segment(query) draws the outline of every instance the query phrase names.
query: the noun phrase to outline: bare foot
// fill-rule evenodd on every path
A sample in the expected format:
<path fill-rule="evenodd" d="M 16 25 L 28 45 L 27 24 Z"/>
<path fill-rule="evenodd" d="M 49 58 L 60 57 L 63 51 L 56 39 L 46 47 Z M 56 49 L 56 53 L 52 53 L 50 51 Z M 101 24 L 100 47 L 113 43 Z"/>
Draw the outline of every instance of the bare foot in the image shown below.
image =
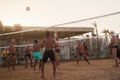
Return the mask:
<path fill-rule="evenodd" d="M 30 66 L 33 67 L 33 65 Z"/>
<path fill-rule="evenodd" d="M 113 67 L 119 67 L 119 65 L 113 65 Z"/>
<path fill-rule="evenodd" d="M 42 78 L 44 78 L 43 74 L 41 77 Z"/>
<path fill-rule="evenodd" d="M 24 67 L 27 69 L 27 66 Z"/>

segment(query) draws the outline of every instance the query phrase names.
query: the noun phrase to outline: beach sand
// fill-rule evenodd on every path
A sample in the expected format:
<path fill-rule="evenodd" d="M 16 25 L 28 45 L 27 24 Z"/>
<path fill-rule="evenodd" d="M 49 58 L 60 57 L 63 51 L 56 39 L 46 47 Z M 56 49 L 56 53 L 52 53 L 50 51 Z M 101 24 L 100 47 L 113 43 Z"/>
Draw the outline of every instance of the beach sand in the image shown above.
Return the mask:
<path fill-rule="evenodd" d="M 37 67 L 37 68 L 34 72 L 33 68 L 31 68 L 29 64 L 28 69 L 25 69 L 24 65 L 17 65 L 16 67 L 16 71 L 9 71 L 8 73 L 7 68 L 0 67 L 0 80 L 120 80 L 120 67 L 113 67 L 114 62 L 113 59 L 104 59 L 100 60 L 90 60 L 90 65 L 86 64 L 88 63 L 84 61 L 80 61 L 78 66 L 75 61 L 63 62 L 62 61 L 58 67 L 57 66 L 56 77 L 53 77 L 52 64 L 50 63 L 46 63 L 45 66 L 45 73 L 44 78 L 41 78 L 41 72 L 38 68 L 38 64 Z"/>

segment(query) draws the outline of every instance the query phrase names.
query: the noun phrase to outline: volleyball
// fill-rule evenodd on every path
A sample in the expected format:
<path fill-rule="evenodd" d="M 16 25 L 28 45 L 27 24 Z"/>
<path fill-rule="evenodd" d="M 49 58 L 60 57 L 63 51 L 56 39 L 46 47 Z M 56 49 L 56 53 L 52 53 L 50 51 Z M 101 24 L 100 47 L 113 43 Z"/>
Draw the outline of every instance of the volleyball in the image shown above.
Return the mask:
<path fill-rule="evenodd" d="M 26 7 L 26 11 L 30 11 L 30 7 Z"/>

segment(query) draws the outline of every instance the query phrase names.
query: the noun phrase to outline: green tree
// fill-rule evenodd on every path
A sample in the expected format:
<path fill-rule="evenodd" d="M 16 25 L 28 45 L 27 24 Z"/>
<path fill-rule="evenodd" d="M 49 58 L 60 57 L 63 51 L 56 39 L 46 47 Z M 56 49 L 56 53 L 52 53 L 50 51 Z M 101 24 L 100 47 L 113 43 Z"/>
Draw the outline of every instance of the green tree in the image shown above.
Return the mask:
<path fill-rule="evenodd" d="M 0 20 L 0 33 L 3 33 L 3 29 L 4 29 L 2 22 Z"/>
<path fill-rule="evenodd" d="M 21 25 L 19 24 L 15 24 L 14 27 L 14 31 L 21 31 L 22 29 Z"/>
<path fill-rule="evenodd" d="M 12 28 L 10 26 L 6 26 L 4 32 L 5 33 L 12 32 Z"/>
<path fill-rule="evenodd" d="M 106 37 L 108 33 L 109 35 L 110 31 L 106 29 L 105 29 L 101 32 L 105 34 Z"/>

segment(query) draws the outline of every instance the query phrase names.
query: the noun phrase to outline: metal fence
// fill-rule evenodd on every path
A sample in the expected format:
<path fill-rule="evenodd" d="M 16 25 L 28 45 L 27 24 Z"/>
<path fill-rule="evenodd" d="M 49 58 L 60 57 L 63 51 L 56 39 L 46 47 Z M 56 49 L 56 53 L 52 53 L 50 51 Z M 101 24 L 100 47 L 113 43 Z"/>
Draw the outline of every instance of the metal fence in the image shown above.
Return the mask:
<path fill-rule="evenodd" d="M 83 43 L 85 42 L 87 46 L 88 50 L 88 57 L 91 58 L 97 58 L 95 59 L 102 58 L 107 58 L 111 57 L 109 48 L 108 47 L 110 37 L 108 35 L 107 37 L 103 36 L 101 37 L 97 37 L 91 38 L 81 39 L 83 38 L 79 39 L 73 39 L 69 41 L 69 40 L 67 41 L 63 40 L 66 42 L 61 42 L 60 45 L 60 52 L 59 54 L 60 60 L 75 60 L 76 58 L 76 53 L 77 55 L 76 50 L 77 42 L 78 40 L 82 42 Z M 22 47 L 17 47 L 16 50 L 17 50 L 16 55 L 17 59 L 18 59 L 22 62 L 24 62 L 25 50 L 26 47 L 24 46 L 20 46 Z M 41 49 L 42 54 L 44 50 L 44 49 L 45 48 Z M 0 56 L 2 52 L 2 49 L 0 49 Z M 0 58 L 0 64 L 1 62 L 1 56 Z M 32 49 L 32 46 L 31 47 Z"/>

